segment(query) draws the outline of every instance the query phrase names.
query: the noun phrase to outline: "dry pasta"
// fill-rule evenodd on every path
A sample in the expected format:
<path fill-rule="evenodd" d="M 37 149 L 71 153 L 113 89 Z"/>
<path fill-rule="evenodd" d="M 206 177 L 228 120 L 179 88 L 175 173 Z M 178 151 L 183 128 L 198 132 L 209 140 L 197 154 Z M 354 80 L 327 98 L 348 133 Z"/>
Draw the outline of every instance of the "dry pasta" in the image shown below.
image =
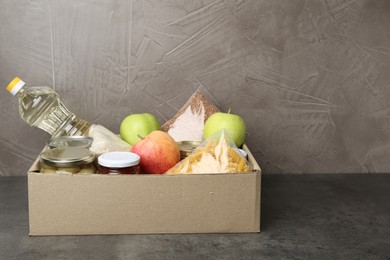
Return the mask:
<path fill-rule="evenodd" d="M 168 174 L 185 174 L 214 173 L 241 173 L 250 172 L 251 169 L 246 159 L 242 156 L 238 150 L 229 145 L 229 144 L 225 138 L 221 138 L 220 140 L 209 140 L 204 147 L 200 147 L 170 170 L 165 173 Z"/>

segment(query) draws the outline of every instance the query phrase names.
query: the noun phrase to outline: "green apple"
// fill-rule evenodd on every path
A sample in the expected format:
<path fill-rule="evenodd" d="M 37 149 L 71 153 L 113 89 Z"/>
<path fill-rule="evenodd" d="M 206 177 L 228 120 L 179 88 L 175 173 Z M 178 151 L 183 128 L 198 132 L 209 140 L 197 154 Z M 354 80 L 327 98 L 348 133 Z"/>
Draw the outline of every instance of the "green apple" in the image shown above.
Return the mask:
<path fill-rule="evenodd" d="M 161 128 L 160 124 L 157 118 L 153 115 L 149 113 L 145 113 L 141 114 L 133 114 L 126 117 L 122 122 L 120 126 L 120 134 L 122 139 L 130 144 L 134 144 L 141 139 L 139 137 L 145 137 L 150 133 L 155 130 L 160 130 Z"/>
<path fill-rule="evenodd" d="M 246 126 L 245 122 L 241 116 L 230 113 L 230 108 L 228 113 L 220 112 L 215 113 L 208 118 L 205 124 L 204 129 L 204 139 L 206 139 L 210 136 L 224 128 L 233 135 L 231 137 L 237 147 L 241 147 L 245 140 L 246 136 Z"/>

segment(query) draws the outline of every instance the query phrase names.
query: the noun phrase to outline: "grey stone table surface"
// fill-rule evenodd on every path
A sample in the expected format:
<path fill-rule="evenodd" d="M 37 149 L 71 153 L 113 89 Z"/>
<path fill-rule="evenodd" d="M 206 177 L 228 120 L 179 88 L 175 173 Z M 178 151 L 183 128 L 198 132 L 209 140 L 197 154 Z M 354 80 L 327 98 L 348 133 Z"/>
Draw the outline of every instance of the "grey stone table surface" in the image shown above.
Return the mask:
<path fill-rule="evenodd" d="M 27 177 L 0 177 L 0 259 L 171 259 L 175 258 L 180 259 L 390 259 L 390 174 L 365 174 L 273 175 L 262 175 L 261 232 L 252 234 L 181 234 L 137 235 L 73 236 L 28 237 L 28 220 Z"/>

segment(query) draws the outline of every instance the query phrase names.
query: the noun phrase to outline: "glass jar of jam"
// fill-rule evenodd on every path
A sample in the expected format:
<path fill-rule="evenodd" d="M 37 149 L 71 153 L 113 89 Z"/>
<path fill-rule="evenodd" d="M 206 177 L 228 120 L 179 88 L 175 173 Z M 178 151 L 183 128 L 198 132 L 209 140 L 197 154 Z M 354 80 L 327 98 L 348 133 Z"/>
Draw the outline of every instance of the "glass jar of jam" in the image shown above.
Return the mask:
<path fill-rule="evenodd" d="M 102 154 L 98 158 L 98 174 L 108 174 L 112 175 L 123 174 L 136 174 L 140 173 L 139 163 L 140 161 L 140 156 L 134 153 L 130 152 L 110 152 Z"/>

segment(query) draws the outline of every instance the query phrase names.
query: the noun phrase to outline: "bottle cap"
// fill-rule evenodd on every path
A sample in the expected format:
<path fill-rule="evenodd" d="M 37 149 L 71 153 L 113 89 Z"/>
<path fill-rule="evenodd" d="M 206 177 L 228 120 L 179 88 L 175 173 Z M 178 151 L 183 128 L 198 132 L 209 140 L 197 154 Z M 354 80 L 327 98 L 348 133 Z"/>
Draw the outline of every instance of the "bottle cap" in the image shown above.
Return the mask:
<path fill-rule="evenodd" d="M 102 154 L 98 158 L 98 164 L 105 167 L 112 168 L 119 168 L 135 166 L 139 164 L 140 160 L 140 156 L 134 153 L 130 152 L 110 152 Z"/>
<path fill-rule="evenodd" d="M 25 84 L 26 83 L 19 78 L 20 77 L 15 77 L 9 84 L 7 87 L 7 91 L 9 91 L 12 95 L 16 95 L 19 91 Z"/>

